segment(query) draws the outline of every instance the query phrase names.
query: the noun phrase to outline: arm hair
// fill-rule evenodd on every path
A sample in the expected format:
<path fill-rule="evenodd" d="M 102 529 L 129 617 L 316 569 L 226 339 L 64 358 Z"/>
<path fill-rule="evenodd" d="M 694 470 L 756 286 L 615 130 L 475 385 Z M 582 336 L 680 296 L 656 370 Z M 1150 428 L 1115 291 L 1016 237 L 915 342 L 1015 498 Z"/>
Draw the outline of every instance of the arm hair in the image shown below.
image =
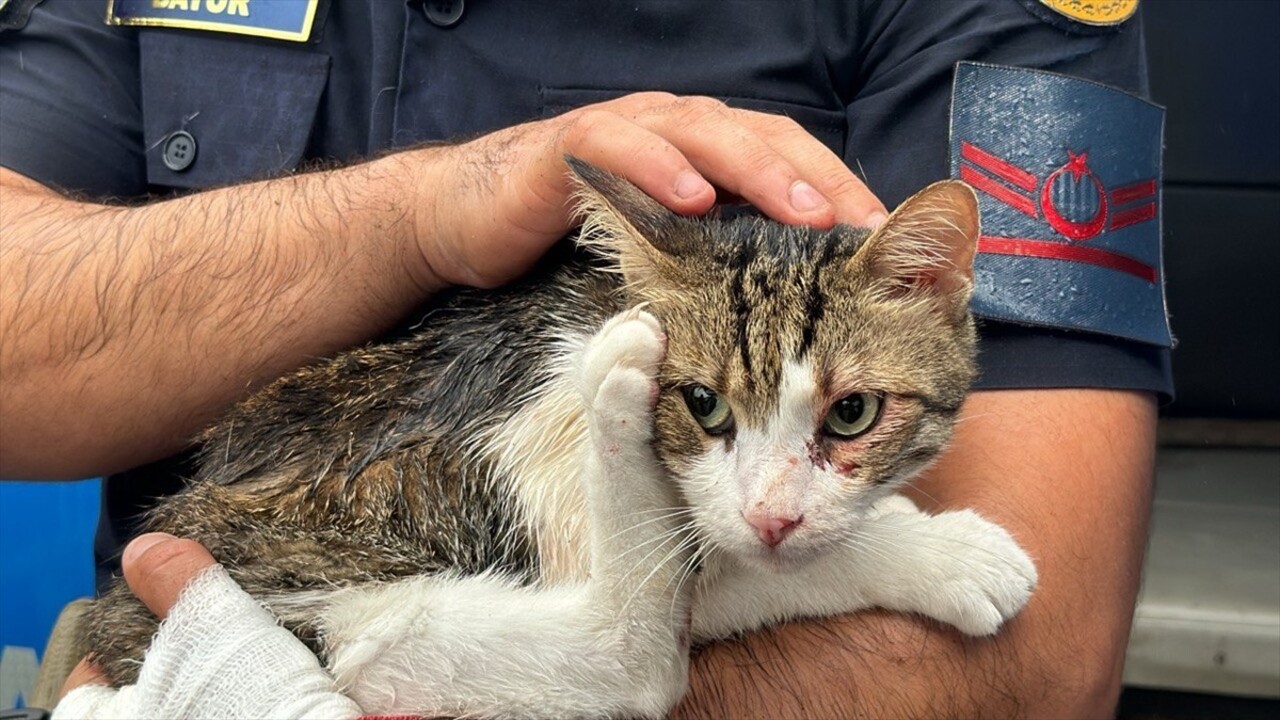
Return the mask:
<path fill-rule="evenodd" d="M 85 202 L 64 196 L 14 172 L 0 168 L 0 418 L 0 477 L 71 478 L 112 472 L 164 457 L 183 448 L 194 434 L 245 393 L 282 372 L 379 334 L 440 286 L 417 244 L 411 223 L 397 203 L 407 163 L 402 155 L 362 165 L 225 188 L 133 207 Z"/>

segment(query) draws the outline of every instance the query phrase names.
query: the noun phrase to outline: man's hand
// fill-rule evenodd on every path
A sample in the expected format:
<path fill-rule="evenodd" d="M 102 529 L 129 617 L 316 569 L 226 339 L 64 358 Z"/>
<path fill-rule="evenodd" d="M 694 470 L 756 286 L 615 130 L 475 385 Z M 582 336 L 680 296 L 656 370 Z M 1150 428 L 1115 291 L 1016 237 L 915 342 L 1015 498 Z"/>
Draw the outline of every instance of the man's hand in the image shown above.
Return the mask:
<path fill-rule="evenodd" d="M 833 153 L 788 117 L 730 108 L 715 99 L 654 92 L 636 94 L 570 111 L 560 116 L 499 131 L 460 146 L 425 151 L 442 154 L 444 162 L 426 165 L 408 196 L 423 198 L 413 219 L 427 259 L 440 281 L 489 287 L 511 279 L 526 270 L 548 246 L 572 228 L 572 187 L 563 158 L 568 153 L 627 179 L 668 208 L 682 215 L 706 214 L 717 201 L 717 188 L 728 197 L 746 201 L 777 221 L 828 228 L 837 222 L 875 226 L 885 219 L 885 208 Z M 405 166 L 410 177 L 415 175 L 412 164 Z"/>
<path fill-rule="evenodd" d="M 75 478 L 120 471 L 174 454 L 246 392 L 302 364 L 376 337 L 420 305 L 424 297 L 451 283 L 493 287 L 522 273 L 573 225 L 568 153 L 630 180 L 676 212 L 696 215 L 712 208 L 718 193 L 747 200 L 778 221 L 826 227 L 834 223 L 877 224 L 885 209 L 832 152 L 786 117 L 731 109 L 716 100 L 644 92 L 503 130 L 464 144 L 414 149 L 352 167 L 224 188 L 137 207 L 105 206 L 73 200 L 0 167 L 0 414 L 0 477 Z"/>
<path fill-rule="evenodd" d="M 126 547 L 121 560 L 124 577 L 131 591 L 159 618 L 163 620 L 177 601 L 182 589 L 203 571 L 217 563 L 204 547 L 193 541 L 175 538 L 163 533 L 153 533 L 138 537 Z M 91 684 L 106 685 L 107 681 L 94 664 L 91 658 L 85 657 L 70 673 L 61 690 L 62 696 L 81 686 Z"/>
<path fill-rule="evenodd" d="M 137 684 L 118 690 L 107 688 L 89 659 L 80 662 L 63 687 L 63 699 L 53 713 L 55 718 L 138 717 L 175 718 L 200 717 L 359 717 L 360 711 L 353 701 L 338 693 L 330 677 L 304 645 L 276 623 L 273 617 L 239 589 L 201 545 L 160 533 L 141 536 L 127 547 L 121 561 L 129 587 L 158 617 L 165 619 L 146 657 Z"/>

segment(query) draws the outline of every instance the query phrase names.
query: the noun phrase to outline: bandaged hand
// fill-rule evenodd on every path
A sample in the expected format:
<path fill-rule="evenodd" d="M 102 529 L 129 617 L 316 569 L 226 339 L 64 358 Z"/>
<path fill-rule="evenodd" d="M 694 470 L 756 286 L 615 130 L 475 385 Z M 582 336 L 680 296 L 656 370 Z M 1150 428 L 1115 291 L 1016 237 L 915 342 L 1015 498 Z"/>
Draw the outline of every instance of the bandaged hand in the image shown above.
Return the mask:
<path fill-rule="evenodd" d="M 126 549 L 123 559 L 125 577 L 134 593 L 164 621 L 152 643 L 135 685 L 114 689 L 92 681 L 69 690 L 52 713 L 55 720 L 91 718 L 357 718 L 362 714 L 355 702 L 341 694 L 313 654 L 260 605 L 240 588 L 200 545 L 159 533 L 140 537 Z M 74 673 L 67 685 L 77 682 Z"/>

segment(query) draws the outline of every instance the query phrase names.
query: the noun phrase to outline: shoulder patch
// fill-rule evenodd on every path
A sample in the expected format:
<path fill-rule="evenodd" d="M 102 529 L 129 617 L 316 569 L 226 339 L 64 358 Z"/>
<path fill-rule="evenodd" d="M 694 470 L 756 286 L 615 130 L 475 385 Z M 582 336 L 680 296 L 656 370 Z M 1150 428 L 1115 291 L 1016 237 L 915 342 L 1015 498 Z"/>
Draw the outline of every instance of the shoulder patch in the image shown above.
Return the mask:
<path fill-rule="evenodd" d="M 961 62 L 956 69 L 951 118 L 951 173 L 978 190 L 982 229 L 975 265 L 974 312 L 980 316 L 1019 323 L 1095 332 L 1166 347 L 1172 344 L 1167 318 L 1161 258 L 1161 160 L 1164 108 L 1119 90 L 1088 81 L 1040 71 Z"/>
<path fill-rule="evenodd" d="M 177 28 L 236 34 L 299 42 L 305 42 L 310 38 L 320 0 L 108 0 L 107 23 L 114 25 Z"/>

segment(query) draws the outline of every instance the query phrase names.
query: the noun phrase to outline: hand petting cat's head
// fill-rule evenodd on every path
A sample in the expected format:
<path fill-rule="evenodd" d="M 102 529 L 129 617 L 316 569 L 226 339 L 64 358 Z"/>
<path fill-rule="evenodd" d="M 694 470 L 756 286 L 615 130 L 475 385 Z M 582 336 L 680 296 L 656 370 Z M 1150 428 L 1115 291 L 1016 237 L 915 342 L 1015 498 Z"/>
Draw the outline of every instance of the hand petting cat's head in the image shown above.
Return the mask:
<path fill-rule="evenodd" d="M 850 538 L 870 504 L 905 483 L 931 461 L 950 439 L 954 419 L 974 374 L 975 335 L 968 307 L 978 223 L 977 201 L 969 187 L 954 181 L 937 182 L 906 201 L 875 232 L 840 225 L 829 231 L 787 226 L 756 218 L 697 220 L 676 216 L 626 182 L 580 161 L 568 160 L 582 185 L 579 202 L 586 219 L 580 242 L 599 251 L 624 275 L 628 293 L 662 321 L 669 340 L 655 420 L 655 447 L 692 509 L 697 530 L 706 545 L 751 563 L 780 568 L 818 556 Z"/>

